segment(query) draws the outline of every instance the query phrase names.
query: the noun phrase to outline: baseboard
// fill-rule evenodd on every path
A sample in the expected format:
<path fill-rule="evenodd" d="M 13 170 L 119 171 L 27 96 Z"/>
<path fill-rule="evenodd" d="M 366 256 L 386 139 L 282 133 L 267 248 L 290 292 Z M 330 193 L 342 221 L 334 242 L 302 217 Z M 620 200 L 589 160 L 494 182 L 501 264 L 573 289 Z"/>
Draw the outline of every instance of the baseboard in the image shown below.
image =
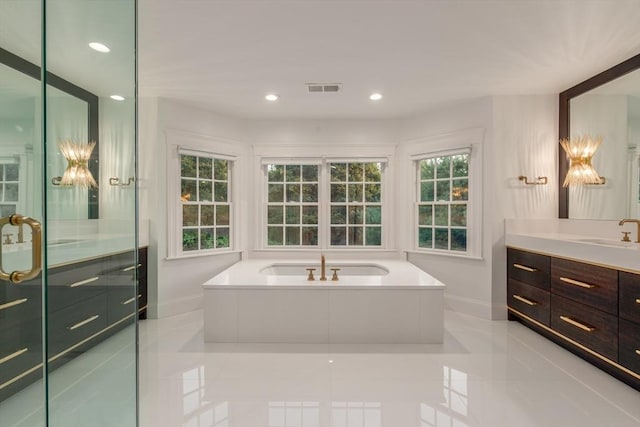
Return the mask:
<path fill-rule="evenodd" d="M 176 299 L 171 299 L 171 301 L 157 304 L 157 306 L 149 306 L 149 318 L 163 318 L 189 312 L 203 308 L 203 298 L 201 294 L 198 295 L 193 295 Z"/>
<path fill-rule="evenodd" d="M 445 291 L 445 308 L 455 311 L 481 318 L 491 320 L 492 312 L 492 307 L 488 304 L 481 301 L 448 294 Z"/>

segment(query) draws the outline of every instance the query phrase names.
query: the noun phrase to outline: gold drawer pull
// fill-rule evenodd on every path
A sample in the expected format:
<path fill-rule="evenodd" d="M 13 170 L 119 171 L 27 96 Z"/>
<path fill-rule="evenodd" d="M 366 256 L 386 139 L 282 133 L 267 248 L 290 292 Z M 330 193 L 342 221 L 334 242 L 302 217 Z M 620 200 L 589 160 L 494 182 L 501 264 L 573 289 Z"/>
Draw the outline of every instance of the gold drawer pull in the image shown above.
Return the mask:
<path fill-rule="evenodd" d="M 28 348 L 24 348 L 22 349 L 17 351 L 1 359 L 0 360 L 0 365 L 5 363 L 27 352 L 28 350 Z"/>
<path fill-rule="evenodd" d="M 636 354 L 640 356 L 640 349 L 636 349 L 635 352 Z"/>
<path fill-rule="evenodd" d="M 135 301 L 136 299 L 136 297 L 133 297 L 121 303 L 123 305 L 127 305 Z M 140 293 L 137 297 L 137 298 L 141 298 L 142 296 Z"/>
<path fill-rule="evenodd" d="M 591 284 L 583 282 L 568 278 L 564 277 L 560 277 L 560 281 L 573 285 L 581 287 L 587 289 L 591 289 L 596 287 L 596 285 Z"/>
<path fill-rule="evenodd" d="M 569 317 L 565 316 L 560 316 L 560 319 L 574 326 L 587 332 L 591 332 L 595 331 L 596 328 L 589 326 L 588 326 Z"/>
<path fill-rule="evenodd" d="M 529 272 L 534 272 L 538 271 L 537 269 L 529 267 L 516 263 L 514 263 L 513 266 L 514 267 L 518 269 L 523 270 Z"/>
<path fill-rule="evenodd" d="M 73 283 L 68 286 L 71 288 L 79 287 L 84 285 L 98 280 L 100 278 L 97 276 L 95 277 L 94 277 L 76 282 Z"/>
<path fill-rule="evenodd" d="M 82 321 L 77 323 L 74 325 L 70 327 L 67 328 L 70 330 L 74 330 L 83 326 L 99 318 L 99 315 L 95 315 L 93 316 L 88 318 Z"/>
<path fill-rule="evenodd" d="M 636 304 L 640 304 L 640 298 L 636 298 L 635 301 Z"/>
<path fill-rule="evenodd" d="M 136 265 L 130 266 L 123 269 L 122 270 L 123 272 L 127 272 L 133 270 L 142 266 L 142 264 L 138 264 Z"/>
<path fill-rule="evenodd" d="M 513 298 L 526 304 L 530 306 L 533 306 L 538 305 L 538 302 L 533 301 L 519 295 L 515 294 L 514 293 Z"/>
<path fill-rule="evenodd" d="M 28 301 L 29 300 L 25 298 L 23 299 L 16 300 L 0 305 L 0 310 L 9 309 L 7 308 L 13 307 L 19 305 Z"/>

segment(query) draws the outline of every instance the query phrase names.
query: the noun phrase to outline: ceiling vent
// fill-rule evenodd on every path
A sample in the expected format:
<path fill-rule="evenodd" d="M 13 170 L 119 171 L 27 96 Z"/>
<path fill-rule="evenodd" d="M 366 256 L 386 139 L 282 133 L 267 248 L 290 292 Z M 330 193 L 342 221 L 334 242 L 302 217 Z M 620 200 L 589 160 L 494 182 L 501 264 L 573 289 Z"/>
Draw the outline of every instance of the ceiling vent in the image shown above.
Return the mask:
<path fill-rule="evenodd" d="M 312 93 L 334 92 L 339 92 L 341 87 L 341 83 L 306 83 L 309 92 Z"/>

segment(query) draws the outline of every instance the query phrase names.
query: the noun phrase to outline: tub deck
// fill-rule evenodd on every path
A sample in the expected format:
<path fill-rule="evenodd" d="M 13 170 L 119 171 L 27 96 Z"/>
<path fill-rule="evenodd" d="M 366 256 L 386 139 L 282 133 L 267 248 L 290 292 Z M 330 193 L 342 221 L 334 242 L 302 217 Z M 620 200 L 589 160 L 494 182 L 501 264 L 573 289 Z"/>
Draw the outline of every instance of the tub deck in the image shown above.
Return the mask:
<path fill-rule="evenodd" d="M 306 268 L 316 268 L 316 280 L 321 273 L 317 261 L 312 262 L 279 260 L 248 260 L 241 261 L 203 284 L 205 323 L 204 328 L 205 342 L 281 343 L 442 343 L 444 326 L 444 285 L 409 262 L 394 260 L 376 260 L 371 262 L 360 260 L 341 260 L 335 263 L 327 262 L 327 275 L 330 279 L 331 267 L 344 268 L 347 274 L 341 276 L 339 281 L 306 281 Z M 389 272 L 382 275 L 361 275 L 347 273 L 349 266 L 377 266 Z M 286 266 L 283 274 L 268 274 L 274 272 L 273 266 Z M 291 267 L 300 266 L 300 275 L 295 275 Z"/>

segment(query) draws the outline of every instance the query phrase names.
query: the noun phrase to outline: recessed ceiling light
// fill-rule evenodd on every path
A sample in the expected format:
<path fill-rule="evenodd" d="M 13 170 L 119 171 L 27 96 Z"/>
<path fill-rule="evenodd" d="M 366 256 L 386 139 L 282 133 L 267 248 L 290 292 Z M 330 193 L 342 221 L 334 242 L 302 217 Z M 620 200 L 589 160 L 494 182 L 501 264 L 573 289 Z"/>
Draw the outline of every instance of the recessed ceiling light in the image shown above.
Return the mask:
<path fill-rule="evenodd" d="M 123 96 L 119 95 L 111 95 L 110 98 L 117 101 L 122 101 L 126 99 Z"/>
<path fill-rule="evenodd" d="M 278 95 L 274 94 L 267 94 L 265 97 L 266 100 L 271 102 L 275 101 L 279 99 Z"/>
<path fill-rule="evenodd" d="M 370 98 L 370 100 L 376 101 L 382 99 L 382 95 L 379 93 L 372 93 L 369 98 Z"/>
<path fill-rule="evenodd" d="M 110 52 L 110 48 L 103 44 L 98 42 L 92 42 L 88 44 L 91 48 L 97 51 L 102 53 L 106 53 Z"/>

